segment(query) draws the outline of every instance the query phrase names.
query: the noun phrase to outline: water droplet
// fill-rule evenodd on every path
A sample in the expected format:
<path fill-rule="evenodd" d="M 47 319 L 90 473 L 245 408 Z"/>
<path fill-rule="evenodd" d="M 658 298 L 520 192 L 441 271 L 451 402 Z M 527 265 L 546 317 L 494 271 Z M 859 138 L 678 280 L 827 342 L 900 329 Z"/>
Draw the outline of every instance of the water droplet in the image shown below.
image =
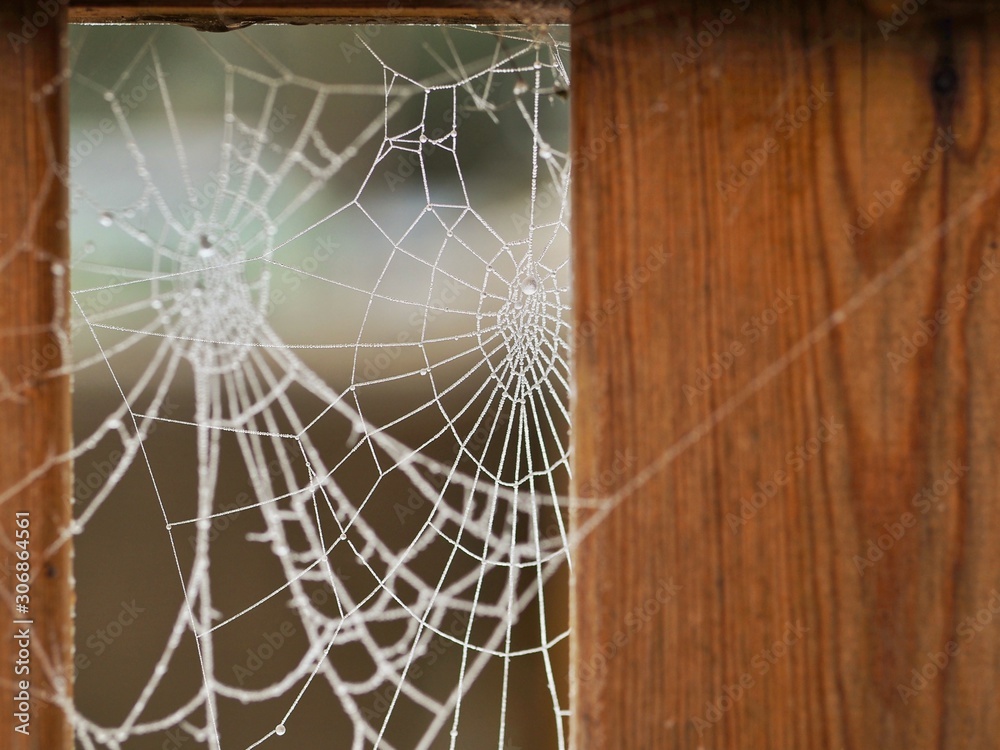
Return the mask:
<path fill-rule="evenodd" d="M 157 310 L 162 309 L 163 305 L 162 301 L 158 299 L 153 299 L 150 304 L 152 308 Z"/>
<path fill-rule="evenodd" d="M 154 672 L 157 676 L 162 677 L 167 671 L 167 667 L 163 664 L 158 664 L 155 668 Z"/>
<path fill-rule="evenodd" d="M 543 64 L 539 61 L 535 61 L 533 66 L 535 70 L 541 69 L 542 65 Z"/>
<path fill-rule="evenodd" d="M 426 143 L 428 140 L 428 136 L 427 138 L 426 134 L 421 134 L 419 137 L 419 141 L 422 143 Z"/>
<path fill-rule="evenodd" d="M 518 96 L 522 95 L 528 91 L 528 84 L 523 80 L 518 80 L 515 84 L 513 88 L 513 93 Z"/>
<path fill-rule="evenodd" d="M 285 726 L 282 724 L 278 724 L 274 731 L 276 735 L 281 736 L 285 734 L 286 730 Z"/>
<path fill-rule="evenodd" d="M 547 160 L 552 159 L 552 152 L 550 148 L 546 145 L 542 145 L 539 149 L 539 154 L 540 158 Z"/>
<path fill-rule="evenodd" d="M 450 237 L 452 237 L 454 233 L 453 230 L 449 229 L 447 232 L 447 236 Z"/>
<path fill-rule="evenodd" d="M 109 212 L 105 212 L 101 214 L 99 220 L 99 224 L 103 227 L 107 228 L 113 226 L 114 222 L 114 216 Z"/>
<path fill-rule="evenodd" d="M 538 281 L 533 277 L 528 277 L 522 281 L 521 288 L 522 292 L 526 295 L 532 295 L 536 293 L 538 289 Z"/>
<path fill-rule="evenodd" d="M 236 119 L 235 115 L 232 113 L 226 113 L 224 116 L 224 121 L 228 123 L 233 123 Z"/>
<path fill-rule="evenodd" d="M 426 374 L 427 376 L 428 372 L 427 368 L 421 368 L 420 370 L 420 374 L 425 376 Z"/>
<path fill-rule="evenodd" d="M 202 234 L 199 239 L 200 248 L 198 252 L 199 256 L 204 258 L 211 257 L 215 251 L 211 238 L 206 234 Z"/>
<path fill-rule="evenodd" d="M 59 277 L 64 275 L 65 271 L 64 266 L 60 263 L 54 263 L 51 267 L 51 271 L 53 275 Z"/>
<path fill-rule="evenodd" d="M 342 541 L 346 540 L 346 534 L 342 533 L 339 538 Z"/>
<path fill-rule="evenodd" d="M 524 301 L 523 297 L 518 296 L 514 302 L 514 309 L 518 310 L 522 309 L 524 305 Z"/>

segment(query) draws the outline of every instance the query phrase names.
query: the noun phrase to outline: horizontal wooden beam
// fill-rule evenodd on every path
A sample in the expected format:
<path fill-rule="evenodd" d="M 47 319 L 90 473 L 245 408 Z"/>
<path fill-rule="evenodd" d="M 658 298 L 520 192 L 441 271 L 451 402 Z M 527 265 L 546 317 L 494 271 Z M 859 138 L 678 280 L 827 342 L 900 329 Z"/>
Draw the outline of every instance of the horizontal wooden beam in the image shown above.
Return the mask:
<path fill-rule="evenodd" d="M 517 23 L 522 24 L 567 23 L 573 6 L 578 0 L 423 0 L 298 0 L 292 3 L 284 3 L 273 0 L 161 0 L 151 3 L 132 0 L 70 0 L 70 22 L 108 24 L 162 22 L 177 23 L 209 31 L 226 31 L 258 23 L 307 24 L 316 23 L 356 23 L 370 21 L 385 23 Z"/>
<path fill-rule="evenodd" d="M 68 0 L 70 23 L 115 24 L 144 23 L 176 23 L 210 31 L 226 31 L 261 23 L 301 24 L 374 22 L 385 23 L 463 23 L 524 24 L 569 23 L 572 12 L 586 5 L 589 0 L 296 0 L 290 3 L 274 0 L 122 0 Z M 914 0 L 920 9 L 915 25 L 945 17 L 958 18 L 988 11 L 1000 11 L 1000 0 Z M 876 18 L 890 19 L 901 7 L 898 0 L 863 0 L 863 5 Z M 672 0 L 660 0 L 659 4 L 666 10 L 672 6 L 682 13 L 689 3 Z"/>

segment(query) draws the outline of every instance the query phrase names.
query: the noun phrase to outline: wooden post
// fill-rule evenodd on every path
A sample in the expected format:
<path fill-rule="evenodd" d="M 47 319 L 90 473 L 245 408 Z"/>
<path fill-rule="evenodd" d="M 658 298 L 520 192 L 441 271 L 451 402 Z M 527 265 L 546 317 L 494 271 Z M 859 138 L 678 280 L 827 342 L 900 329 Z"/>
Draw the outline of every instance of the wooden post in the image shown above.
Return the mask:
<path fill-rule="evenodd" d="M 70 445 L 70 378 L 49 374 L 63 365 L 58 330 L 66 330 L 68 302 L 67 190 L 54 165 L 66 163 L 67 100 L 61 75 L 65 64 L 66 14 L 62 3 L 13 0 L 0 6 L 0 162 L 4 174 L 0 212 L 0 429 L 3 435 L 0 457 L 0 702 L 0 747 L 16 750 L 73 748 L 73 733 L 63 710 L 45 699 L 53 694 L 53 678 L 71 676 L 73 654 L 71 546 L 66 543 L 53 555 L 44 554 L 71 521 L 71 464 L 65 457 Z M 30 581 L 26 587 L 29 599 L 17 599 L 19 552 L 29 550 Z M 31 694 L 26 735 L 22 707 L 21 693 Z M 26 611 L 16 609 L 27 601 Z"/>
<path fill-rule="evenodd" d="M 576 325 L 574 431 L 575 482 L 625 496 L 574 554 L 574 748 L 891 750 L 1000 747 L 1000 460 L 1000 240 L 998 233 L 1000 81 L 1000 19 L 967 3 L 957 18 L 923 3 L 883 3 L 883 17 L 848 3 L 592 1 L 573 17 L 574 261 Z M 576 528 L 584 529 L 593 513 L 580 508 Z"/>

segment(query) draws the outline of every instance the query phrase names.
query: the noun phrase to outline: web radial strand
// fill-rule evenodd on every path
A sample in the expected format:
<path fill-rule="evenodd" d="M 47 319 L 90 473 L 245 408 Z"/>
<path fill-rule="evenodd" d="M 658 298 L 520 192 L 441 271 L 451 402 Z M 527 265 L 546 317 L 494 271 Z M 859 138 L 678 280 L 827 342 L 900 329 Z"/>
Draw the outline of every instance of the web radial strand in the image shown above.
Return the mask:
<path fill-rule="evenodd" d="M 76 522 L 81 597 L 78 631 L 103 620 L 124 596 L 115 638 L 82 639 L 73 713 L 81 747 L 313 747 L 374 748 L 567 747 L 568 667 L 565 580 L 570 555 L 564 497 L 569 477 L 568 91 L 568 49 L 561 30 L 547 28 L 257 29 L 218 36 L 156 27 L 138 30 L 76 29 L 72 49 L 73 338 L 78 416 Z M 114 572 L 89 589 L 87 573 L 109 563 Z"/>

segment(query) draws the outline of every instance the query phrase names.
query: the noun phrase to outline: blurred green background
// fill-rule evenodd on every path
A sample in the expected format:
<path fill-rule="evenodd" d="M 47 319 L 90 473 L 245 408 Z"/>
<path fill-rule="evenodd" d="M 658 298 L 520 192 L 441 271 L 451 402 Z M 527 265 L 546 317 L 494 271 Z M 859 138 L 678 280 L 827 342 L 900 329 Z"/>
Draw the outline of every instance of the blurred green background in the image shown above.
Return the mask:
<path fill-rule="evenodd" d="M 432 401 L 443 384 L 474 367 L 460 358 L 420 378 L 420 361 L 391 344 L 430 335 L 411 320 L 415 303 L 439 293 L 441 278 L 387 259 L 385 236 L 402 237 L 427 204 L 423 181 L 404 150 L 376 162 L 383 142 L 387 72 L 365 43 L 390 67 L 416 80 L 450 83 L 453 69 L 482 70 L 498 55 L 524 45 L 513 39 L 499 47 L 493 34 L 425 27 L 258 27 L 237 33 L 209 35 L 175 27 L 73 27 L 70 161 L 74 186 L 72 227 L 74 292 L 75 436 L 88 450 L 76 463 L 76 513 L 87 522 L 76 542 L 78 707 L 83 715 L 103 727 L 118 727 L 135 704 L 168 640 L 183 599 L 174 557 L 149 477 L 178 519 L 192 515 L 198 477 L 190 427 L 160 422 L 144 442 L 151 466 L 133 462 L 100 508 L 90 507 L 123 451 L 123 438 L 105 422 L 123 403 L 115 379 L 127 387 L 146 371 L 161 340 L 149 336 L 133 342 L 128 330 L 151 326 L 160 312 L 151 299 L 171 300 L 176 290 L 147 280 L 160 271 L 156 251 L 181 241 L 155 208 L 160 199 L 179 215 L 190 200 L 173 127 L 183 143 L 191 183 L 206 194 L 217 184 L 227 112 L 242 122 L 257 122 L 272 88 L 238 74 L 227 105 L 226 66 L 272 74 L 281 70 L 339 88 L 317 115 L 314 130 L 322 135 L 322 146 L 312 139 L 303 154 L 322 164 L 324 148 L 344 156 L 342 168 L 298 206 L 312 178 L 305 164 L 287 175 L 269 207 L 273 216 L 293 207 L 270 240 L 288 267 L 343 281 L 336 289 L 302 274 L 272 274 L 266 289 L 268 322 L 287 343 L 383 341 L 386 349 L 296 350 L 300 359 L 340 392 L 369 374 L 401 375 L 364 402 L 365 417 L 377 425 Z M 533 84 L 532 73 L 498 75 L 480 107 L 469 90 L 455 103 L 448 94 L 410 97 L 393 113 L 392 128 L 450 129 L 449 108 L 460 105 L 459 182 L 452 161 L 439 155 L 426 161 L 437 201 L 460 199 L 462 183 L 485 224 L 464 220 L 455 230 L 483 256 L 442 248 L 441 226 L 416 227 L 405 246 L 458 278 L 482 277 L 482 258 L 497 258 L 498 275 L 513 279 L 516 268 L 504 268 L 506 242 L 527 243 L 534 138 L 517 105 L 518 80 Z M 555 158 L 540 164 L 535 203 L 536 247 L 553 273 L 542 282 L 568 306 L 568 238 L 559 206 L 568 145 L 566 83 L 548 76 L 538 120 Z M 302 625 L 283 603 L 274 601 L 235 622 L 215 644 L 218 674 L 237 680 L 263 642 L 281 632 L 286 643 L 245 680 L 257 688 L 288 672 L 304 652 Z M 260 519 L 238 513 L 219 530 L 211 551 L 216 604 L 236 610 L 284 581 L 267 545 L 247 543 L 247 535 L 260 531 Z M 507 748 L 556 747 L 555 719 L 541 658 L 525 658 L 510 672 Z M 264 747 L 351 748 L 351 729 L 328 688 L 308 689 L 295 717 L 295 734 L 265 742 Z M 465 699 L 458 748 L 496 748 L 502 673 L 496 659 Z M 281 86 L 270 109 L 271 141 L 255 163 L 272 170 L 288 152 L 316 100 L 317 87 Z M 275 725 L 288 700 L 248 705 L 222 699 L 218 712 L 224 748 L 246 747 Z M 196 694 L 201 680 L 192 637 L 183 636 L 165 684 L 156 691 L 144 716 L 162 716 Z M 448 417 L 444 398 L 444 415 L 436 409 L 400 423 L 392 436 L 417 446 L 449 419 L 468 434 L 479 413 Z M 428 719 L 426 710 L 402 702 L 387 732 L 385 747 L 414 748 Z M 446 642 L 419 682 L 429 695 L 446 695 L 455 681 L 460 649 Z M 232 508 L 249 486 L 246 468 L 231 449 L 223 457 L 215 507 Z M 443 314 L 432 323 L 440 337 L 469 335 L 479 297 L 462 287 L 452 307 L 464 314 Z M 197 745 L 189 730 L 175 727 L 128 739 L 122 747 L 175 749 Z M 192 375 L 181 372 L 174 377 L 163 413 L 181 421 L 193 418 Z M 387 537 L 407 534 L 394 509 L 405 488 L 389 483 L 369 522 L 386 524 Z M 566 577 L 562 569 L 545 592 L 550 634 L 566 629 Z M 338 449 L 352 439 L 345 423 L 318 424 L 313 441 Z M 567 643 L 552 648 L 562 706 L 567 705 Z M 529 607 L 516 634 L 527 648 L 538 641 L 538 612 Z M 373 479 L 362 470 L 337 477 L 345 492 L 366 493 Z M 454 392 L 455 403 L 467 401 L 485 376 L 482 369 Z M 386 712 L 385 691 L 357 701 L 375 717 Z M 374 285 L 402 300 L 366 311 Z M 569 438 L 562 424 L 545 447 L 551 458 Z M 358 196 L 370 217 L 353 210 L 322 221 Z M 446 441 L 427 447 L 441 461 L 453 459 Z M 443 362 L 461 351 L 453 343 L 434 353 Z M 561 493 L 567 486 L 565 465 L 552 473 Z M 82 312 L 110 327 L 96 331 L 83 324 Z M 429 578 L 446 550 L 426 556 Z M 152 386 L 133 401 L 136 411 L 151 401 Z M 267 222 L 250 220 L 244 230 L 260 236 Z M 265 271 L 248 263 L 251 284 Z M 114 117 L 112 101 L 122 110 L 127 128 Z M 112 356 L 110 370 L 94 339 Z M 432 746 L 448 747 L 447 731 Z M 191 557 L 180 533 L 181 558 Z M 303 414 L 316 409 L 302 397 Z M 530 29 L 509 32 L 530 39 Z"/>

